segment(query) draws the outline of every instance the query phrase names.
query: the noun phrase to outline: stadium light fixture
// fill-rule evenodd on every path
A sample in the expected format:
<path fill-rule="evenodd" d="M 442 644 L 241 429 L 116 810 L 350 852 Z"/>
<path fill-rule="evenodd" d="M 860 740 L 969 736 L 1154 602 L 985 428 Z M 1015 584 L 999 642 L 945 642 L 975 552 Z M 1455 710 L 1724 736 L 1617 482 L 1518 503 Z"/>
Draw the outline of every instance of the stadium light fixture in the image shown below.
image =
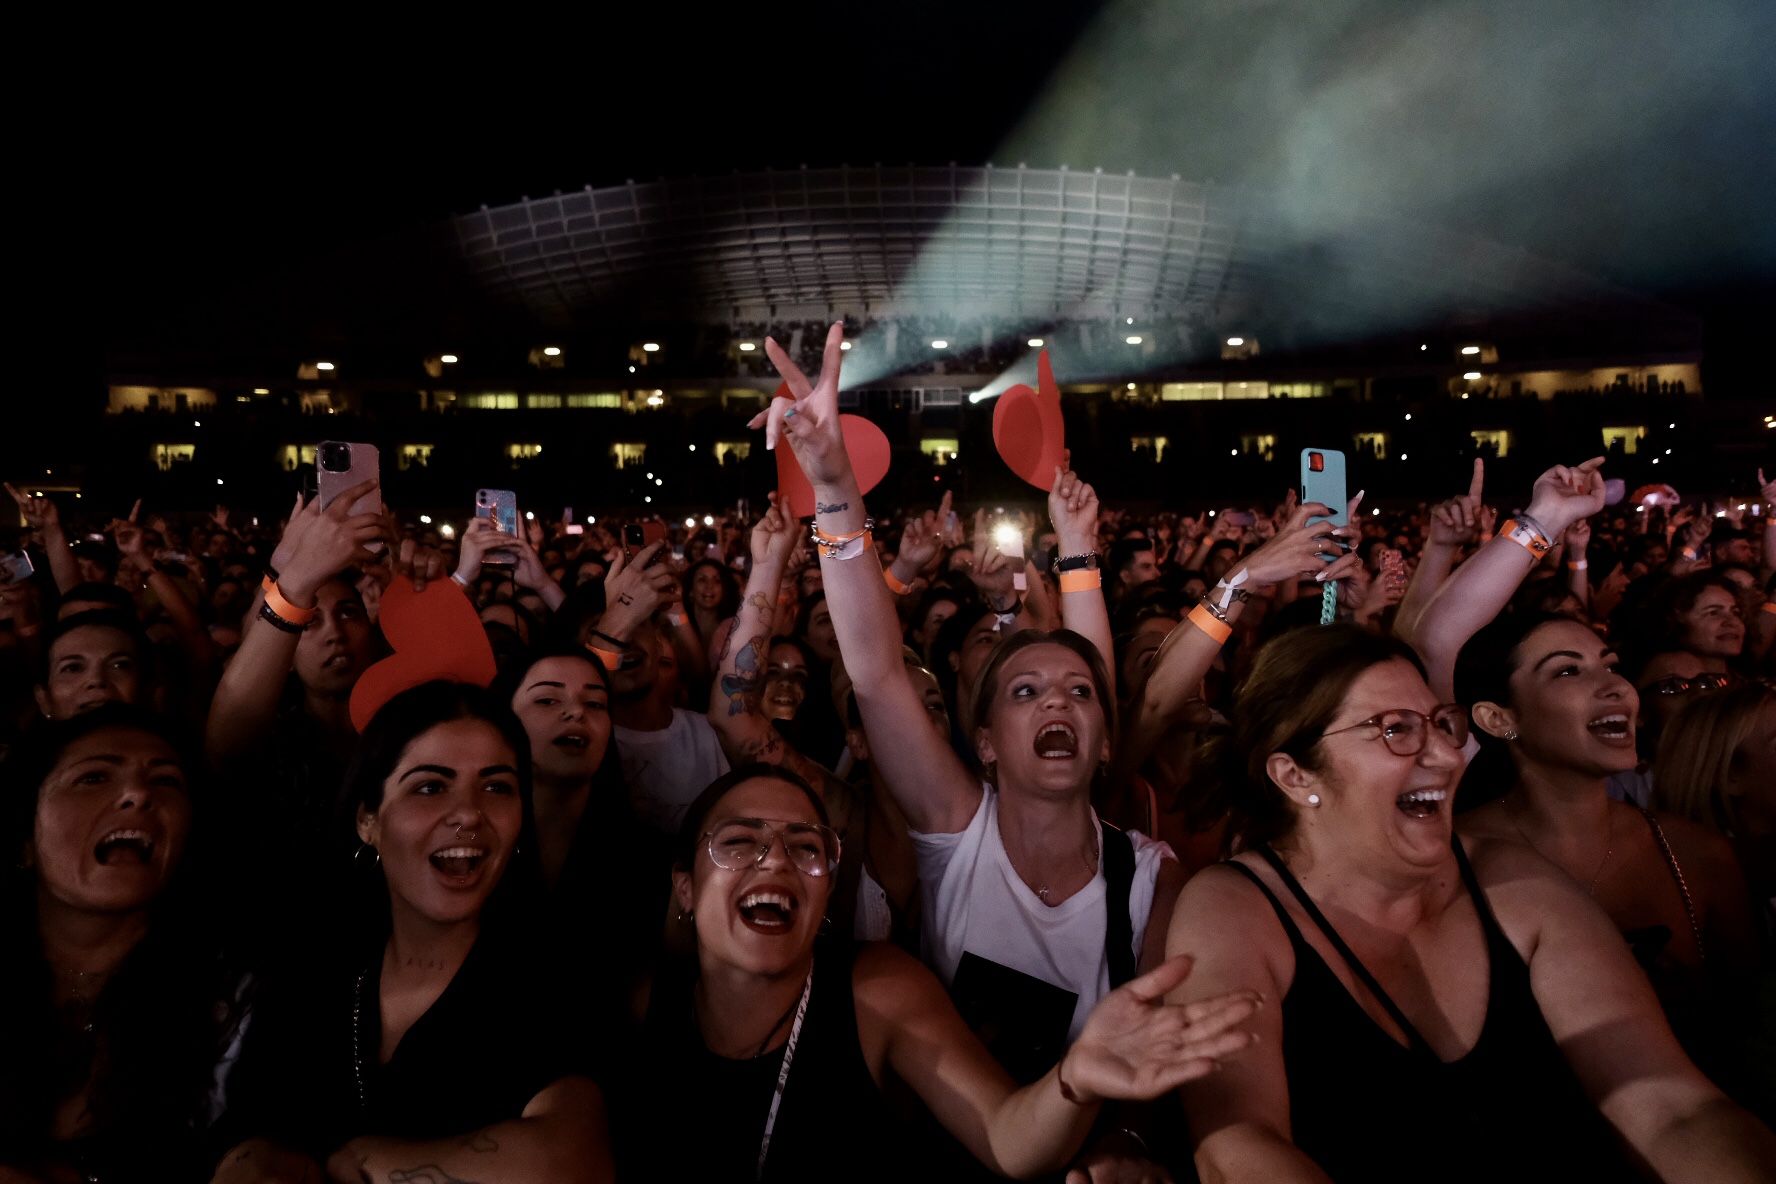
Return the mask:
<path fill-rule="evenodd" d="M 1132 391 L 1136 389 L 1136 385 L 1133 381 L 1126 384 L 1126 390 Z"/>
<path fill-rule="evenodd" d="M 647 495 L 643 497 L 644 504 L 651 504 L 652 500 L 651 495 Z"/>
<path fill-rule="evenodd" d="M 1244 338 L 1239 336 L 1233 336 L 1226 339 L 1227 346 L 1236 348 L 1244 345 Z"/>
<path fill-rule="evenodd" d="M 658 487 L 663 487 L 664 481 L 660 478 L 655 478 L 655 485 Z"/>
<path fill-rule="evenodd" d="M 1236 448 L 1230 450 L 1230 455 L 1234 457 L 1239 456 L 1239 450 Z"/>
<path fill-rule="evenodd" d="M 715 522 L 714 516 L 707 514 L 703 516 L 702 522 L 705 527 L 710 527 L 714 526 Z"/>
<path fill-rule="evenodd" d="M 528 521 L 535 521 L 535 515 L 534 511 L 525 511 L 525 519 Z"/>
<path fill-rule="evenodd" d="M 693 453 L 697 451 L 697 446 L 694 442 L 688 445 L 688 450 Z"/>
<path fill-rule="evenodd" d="M 460 360 L 456 354 L 445 354 L 440 356 L 439 362 L 446 365 L 455 364 Z"/>
<path fill-rule="evenodd" d="M 1400 458 L 1402 462 L 1403 462 L 1409 459 L 1407 453 L 1402 453 Z"/>
<path fill-rule="evenodd" d="M 419 517 L 419 522 L 424 525 L 428 525 L 432 524 L 432 517 L 427 514 L 421 514 Z"/>
<path fill-rule="evenodd" d="M 1480 354 L 1482 348 L 1477 345 L 1467 345 L 1460 348 L 1460 353 L 1465 356 L 1474 356 Z"/>
<path fill-rule="evenodd" d="M 661 348 L 660 344 L 656 342 L 645 342 L 642 346 L 643 352 L 652 353 L 659 352 Z"/>
<path fill-rule="evenodd" d="M 441 523 L 438 528 L 441 536 L 446 539 L 454 538 L 456 533 L 454 526 L 449 523 Z"/>
<path fill-rule="evenodd" d="M 840 345 L 841 351 L 850 351 L 853 347 L 853 342 L 847 340 L 845 341 L 841 341 Z"/>
<path fill-rule="evenodd" d="M 1653 457 L 1651 462 L 1654 466 L 1660 463 L 1660 457 Z"/>
<path fill-rule="evenodd" d="M 1027 340 L 1028 348 L 1042 348 L 1045 343 L 1044 339 L 1040 337 L 1033 337 Z"/>
<path fill-rule="evenodd" d="M 688 517 L 684 520 L 684 524 L 687 529 L 691 529 L 695 527 L 696 521 L 694 517 Z"/>
<path fill-rule="evenodd" d="M 335 364 L 329 361 L 320 361 L 315 364 L 318 371 L 328 372 L 335 370 Z"/>
<path fill-rule="evenodd" d="M 1134 317 L 1127 317 L 1125 323 L 1128 325 L 1134 325 Z"/>
<path fill-rule="evenodd" d="M 1138 335 L 1130 335 L 1125 338 L 1126 345 L 1137 346 L 1142 344 L 1143 338 Z"/>
<path fill-rule="evenodd" d="M 1421 352 L 1428 350 L 1428 344 L 1421 344 L 1420 347 Z"/>
<path fill-rule="evenodd" d="M 1466 371 L 1462 376 L 1465 381 L 1478 381 L 1483 377 L 1482 372 L 1478 371 Z"/>
<path fill-rule="evenodd" d="M 1413 416 L 1411 413 L 1406 413 L 1404 416 L 1404 421 L 1409 422 L 1412 420 Z"/>
<path fill-rule="evenodd" d="M 555 357 L 560 356 L 562 352 L 560 348 L 556 346 L 549 346 L 544 348 L 542 352 L 544 356 L 551 357 Z"/>
<path fill-rule="evenodd" d="M 741 352 L 752 352 L 756 351 L 757 347 L 755 343 L 748 341 L 742 341 L 738 347 Z"/>
<path fill-rule="evenodd" d="M 1675 423 L 1668 423 L 1668 430 L 1674 430 L 1676 426 Z M 1768 416 L 1765 422 L 1769 422 Z"/>
<path fill-rule="evenodd" d="M 933 339 L 930 346 L 935 350 L 942 350 L 948 348 L 949 342 L 945 339 Z"/>
<path fill-rule="evenodd" d="M 194 427 L 201 428 L 202 426 L 202 420 L 193 420 Z"/>
<path fill-rule="evenodd" d="M 253 394 L 259 396 L 269 395 L 270 391 L 268 388 L 253 388 Z"/>

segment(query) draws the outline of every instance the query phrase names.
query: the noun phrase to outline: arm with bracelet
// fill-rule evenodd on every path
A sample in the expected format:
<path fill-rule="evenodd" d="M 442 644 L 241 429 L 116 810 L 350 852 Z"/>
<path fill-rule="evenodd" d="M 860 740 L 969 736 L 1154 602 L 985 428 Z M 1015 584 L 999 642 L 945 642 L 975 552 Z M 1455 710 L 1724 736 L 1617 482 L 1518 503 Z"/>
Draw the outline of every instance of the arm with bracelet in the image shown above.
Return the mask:
<path fill-rule="evenodd" d="M 206 727 L 206 747 L 213 763 L 220 764 L 249 750 L 272 726 L 301 635 L 318 612 L 317 595 L 321 587 L 344 569 L 369 564 L 375 557 L 367 545 L 383 537 L 385 526 L 380 513 L 351 514 L 357 501 L 377 487 L 371 480 L 346 491 L 322 511 L 318 497 L 303 505 L 300 498 L 273 557 L 273 569 L 265 574 L 252 616 L 239 646 L 217 685 Z"/>
<path fill-rule="evenodd" d="M 1242 613 L 1247 599 L 1271 587 L 1310 577 L 1321 583 L 1350 575 L 1361 562 L 1354 550 L 1334 555 L 1333 540 L 1355 541 L 1359 532 L 1355 526 L 1335 527 L 1324 519 L 1332 510 L 1317 502 L 1297 506 L 1286 524 L 1273 538 L 1230 570 L 1190 613 L 1184 625 L 1172 631 L 1156 653 L 1151 667 L 1125 718 L 1113 768 L 1113 783 L 1126 784 L 1141 768 L 1159 740 L 1174 723 L 1186 703 L 1198 694 L 1201 684 Z"/>
<path fill-rule="evenodd" d="M 1564 566 L 1570 591 L 1588 614 L 1591 606 L 1591 590 L 1588 572 L 1587 550 L 1591 532 L 1588 520 L 1580 519 L 1569 526 L 1563 537 L 1565 543 Z"/>
<path fill-rule="evenodd" d="M 1506 606 L 1515 590 L 1552 547 L 1554 540 L 1575 521 L 1601 511 L 1605 495 L 1600 456 L 1575 467 L 1555 466 L 1536 480 L 1529 509 L 1501 524 L 1498 534 L 1453 574 L 1421 616 L 1412 643 L 1427 665 L 1431 690 L 1443 701 L 1452 701 L 1454 665 L 1463 645 Z"/>
<path fill-rule="evenodd" d="M 1475 458 L 1469 491 L 1432 508 L 1424 549 L 1395 615 L 1394 632 L 1409 644 L 1415 644 L 1417 625 L 1442 585 L 1454 569 L 1456 558 L 1462 548 L 1478 541 L 1482 525 L 1484 461 Z"/>
<path fill-rule="evenodd" d="M 750 423 L 765 428 L 767 448 L 789 446 L 814 489 L 816 516 L 813 535 L 823 574 L 827 603 L 877 767 L 912 828 L 928 833 L 956 833 L 965 827 L 981 801 L 981 785 L 929 723 L 924 705 L 905 672 L 896 609 L 871 543 L 867 513 L 840 432 L 838 402 L 843 324 L 829 329 L 818 384 L 812 383 L 774 340 L 767 339 L 766 352 L 795 397 L 777 400 Z"/>
<path fill-rule="evenodd" d="M 1060 581 L 1060 609 L 1062 625 L 1088 639 L 1100 654 L 1115 690 L 1116 670 L 1108 608 L 1101 590 L 1101 577 L 1095 552 L 1100 501 L 1093 488 L 1063 464 L 1057 467 L 1048 500 L 1050 518 L 1055 530 L 1059 558 L 1055 564 Z"/>
<path fill-rule="evenodd" d="M 587 647 L 610 670 L 614 670 L 631 643 L 634 635 L 667 601 L 678 584 L 677 578 L 666 565 L 650 566 L 650 562 L 667 544 L 662 541 L 647 545 L 630 558 L 620 550 L 604 577 L 606 607 L 592 630 Z"/>

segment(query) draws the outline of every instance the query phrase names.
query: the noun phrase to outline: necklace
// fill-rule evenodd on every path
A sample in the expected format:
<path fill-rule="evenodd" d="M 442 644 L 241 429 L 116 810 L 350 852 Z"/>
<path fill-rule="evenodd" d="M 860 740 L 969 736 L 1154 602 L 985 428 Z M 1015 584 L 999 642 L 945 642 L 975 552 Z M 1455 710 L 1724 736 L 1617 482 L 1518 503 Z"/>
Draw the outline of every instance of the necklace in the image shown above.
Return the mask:
<path fill-rule="evenodd" d="M 1606 850 L 1586 886 L 1587 895 L 1594 895 L 1594 889 L 1613 853 L 1613 815 L 1606 814 Z M 1518 834 L 1540 856 L 1559 867 L 1564 867 L 1557 861 L 1546 855 L 1525 832 L 1518 821 L 1515 809 L 1507 806 L 1506 812 Z"/>
<path fill-rule="evenodd" d="M 1092 852 L 1090 856 L 1082 859 L 1082 864 L 1090 874 L 1095 876 L 1098 868 L 1099 856 L 1099 840 L 1094 826 L 1092 837 Z M 1041 882 L 1034 887 L 1034 891 L 1044 903 L 1048 903 L 1052 891 L 1046 882 Z"/>

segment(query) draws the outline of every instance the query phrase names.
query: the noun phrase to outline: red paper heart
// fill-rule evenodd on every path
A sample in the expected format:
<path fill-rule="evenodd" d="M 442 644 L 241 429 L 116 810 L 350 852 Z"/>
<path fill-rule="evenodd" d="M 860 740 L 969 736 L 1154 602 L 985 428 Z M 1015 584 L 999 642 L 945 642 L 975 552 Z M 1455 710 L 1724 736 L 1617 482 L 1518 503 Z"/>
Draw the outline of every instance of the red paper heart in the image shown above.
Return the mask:
<path fill-rule="evenodd" d="M 999 396 L 994 410 L 993 431 L 995 447 L 1005 462 L 1019 478 L 1046 492 L 1053 487 L 1055 469 L 1061 465 L 1065 449 L 1065 434 L 1058 388 L 1054 380 L 1047 351 L 1042 350 L 1038 359 L 1039 388 L 1035 391 L 1025 384 L 1014 385 Z"/>
<path fill-rule="evenodd" d="M 839 417 L 845 448 L 862 494 L 867 495 L 887 474 L 891 461 L 891 446 L 885 434 L 872 422 L 860 416 L 844 414 Z M 777 464 L 779 500 L 796 519 L 811 517 L 815 512 L 814 492 L 787 442 L 781 440 L 775 452 Z M 778 388 L 775 397 L 792 398 L 786 382 Z"/>
<path fill-rule="evenodd" d="M 349 704 L 352 725 L 361 733 L 378 709 L 401 692 L 435 679 L 487 687 L 497 673 L 492 648 L 472 603 L 451 580 L 430 581 L 423 591 L 416 591 L 409 577 L 397 576 L 381 596 L 379 624 L 394 653 L 368 668 L 354 685 Z"/>

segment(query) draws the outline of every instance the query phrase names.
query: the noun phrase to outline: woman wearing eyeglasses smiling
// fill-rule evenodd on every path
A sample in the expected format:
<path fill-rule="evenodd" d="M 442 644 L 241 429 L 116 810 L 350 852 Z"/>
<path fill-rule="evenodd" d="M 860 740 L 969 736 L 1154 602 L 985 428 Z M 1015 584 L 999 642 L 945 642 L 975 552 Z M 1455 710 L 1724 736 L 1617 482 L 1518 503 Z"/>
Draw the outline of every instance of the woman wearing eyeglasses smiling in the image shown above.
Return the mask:
<path fill-rule="evenodd" d="M 1281 1002 L 1256 1016 L 1254 1049 L 1216 1075 L 1185 1085 L 1183 1097 L 1202 1178 L 1215 1181 L 1600 1180 L 1635 1178 L 1608 1125 L 1665 1180 L 1767 1179 L 1776 1140 L 1724 1097 L 1686 1060 L 1609 920 L 1571 882 L 1520 844 L 1455 838 L 1452 809 L 1468 727 L 1461 709 L 1437 702 L 1411 649 L 1396 641 L 1337 626 L 1288 632 L 1265 647 L 1234 703 L 1231 734 L 1218 754 L 1243 852 L 1197 875 L 1179 898 L 1168 948 L 1191 948 L 1198 965 L 1175 1002 L 1244 987 Z"/>
<path fill-rule="evenodd" d="M 775 765 L 738 768 L 709 787 L 686 814 L 673 881 L 675 898 L 697 941 L 694 984 L 657 980 L 650 998 L 647 1047 L 615 1125 L 624 1178 L 800 1181 L 904 1179 L 918 1167 L 881 1094 L 888 1077 L 898 1078 L 970 1152 L 998 1173 L 1021 1177 L 1060 1169 L 1079 1148 L 1104 1098 L 1152 1098 L 1208 1072 L 1248 1044 L 1241 1026 L 1258 1004 L 1251 992 L 1235 989 L 1190 1009 L 1161 1006 L 1158 997 L 1183 979 L 1189 962 L 1178 958 L 1103 998 L 1058 1066 L 1020 1091 L 964 1024 L 933 974 L 894 946 L 817 942 L 840 852 L 819 797 L 805 782 Z"/>

